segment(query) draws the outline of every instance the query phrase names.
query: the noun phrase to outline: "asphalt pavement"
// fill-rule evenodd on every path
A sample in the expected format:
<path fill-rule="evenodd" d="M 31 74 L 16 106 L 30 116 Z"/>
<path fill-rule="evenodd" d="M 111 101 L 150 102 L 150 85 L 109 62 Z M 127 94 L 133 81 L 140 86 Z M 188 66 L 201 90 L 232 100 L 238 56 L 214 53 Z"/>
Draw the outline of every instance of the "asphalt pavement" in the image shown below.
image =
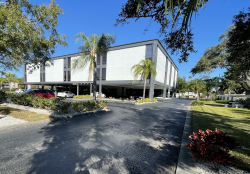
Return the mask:
<path fill-rule="evenodd" d="M 37 124 L 26 124 L 22 126 L 12 127 L 5 129 L 0 129 L 0 173 L 29 173 L 43 174 L 58 173 L 62 174 L 67 173 L 98 173 L 109 173 L 113 174 L 120 173 L 124 174 L 129 173 L 175 173 L 177 164 L 188 105 L 190 104 L 191 100 L 185 99 L 172 99 L 150 104 L 139 105 L 135 105 L 131 103 L 113 102 L 108 102 L 108 107 L 112 110 L 109 112 L 98 112 L 67 119 L 63 119 L 55 120 L 50 122 L 44 121 Z"/>

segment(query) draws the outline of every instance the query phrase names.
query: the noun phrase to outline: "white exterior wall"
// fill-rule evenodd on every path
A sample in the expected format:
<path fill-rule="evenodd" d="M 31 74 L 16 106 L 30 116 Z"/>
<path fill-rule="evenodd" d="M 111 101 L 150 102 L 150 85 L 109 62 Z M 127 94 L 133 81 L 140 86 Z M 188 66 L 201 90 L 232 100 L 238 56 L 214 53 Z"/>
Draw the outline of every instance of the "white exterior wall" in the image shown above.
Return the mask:
<path fill-rule="evenodd" d="M 171 64 L 169 60 L 167 60 L 168 62 L 167 71 L 166 84 L 167 85 L 169 85 L 170 73 Z"/>
<path fill-rule="evenodd" d="M 156 81 L 163 83 L 164 83 L 165 73 L 166 57 L 159 48 L 158 46 L 157 51 L 157 62 L 156 69 L 157 73 L 156 77 Z"/>
<path fill-rule="evenodd" d="M 40 68 L 35 70 L 34 70 L 30 73 L 28 69 L 28 65 L 26 65 L 26 70 L 27 78 L 27 82 L 40 82 Z"/>
<path fill-rule="evenodd" d="M 145 46 L 141 46 L 137 47 L 129 48 L 119 50 L 109 51 L 107 54 L 106 74 L 106 79 L 107 81 L 118 80 L 134 80 L 133 76 L 131 72 L 131 68 L 136 64 L 138 64 L 141 60 L 145 60 Z"/>
<path fill-rule="evenodd" d="M 174 66 L 172 66 L 171 79 L 171 81 L 170 86 L 173 87 L 174 80 L 174 76 L 175 70 Z"/>
<path fill-rule="evenodd" d="M 63 62 L 64 64 L 63 59 L 55 59 L 57 60 L 52 60 L 52 63 L 50 63 L 50 66 L 46 66 L 45 69 L 45 82 L 56 82 L 63 81 L 63 74 L 64 76 L 63 71 L 64 67 Z"/>
<path fill-rule="evenodd" d="M 175 71 L 175 82 L 174 86 L 176 89 L 177 81 L 177 74 L 178 76 L 176 69 Z"/>
<path fill-rule="evenodd" d="M 87 63 L 85 67 L 81 69 L 79 69 L 73 70 L 72 65 L 73 65 L 73 61 L 78 58 L 80 57 L 78 56 L 76 57 L 71 57 L 71 81 L 88 81 L 89 73 L 89 67 L 90 63 Z M 92 76 L 90 80 L 91 81 L 93 81 L 93 73 Z"/>

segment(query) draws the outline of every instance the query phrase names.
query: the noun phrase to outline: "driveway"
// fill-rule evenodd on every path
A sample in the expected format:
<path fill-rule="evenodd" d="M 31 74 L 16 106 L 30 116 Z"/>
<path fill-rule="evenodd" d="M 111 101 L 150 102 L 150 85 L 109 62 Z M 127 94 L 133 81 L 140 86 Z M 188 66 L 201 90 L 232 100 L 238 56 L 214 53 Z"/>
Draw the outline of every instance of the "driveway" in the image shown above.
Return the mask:
<path fill-rule="evenodd" d="M 129 173 L 175 173 L 180 147 L 187 109 L 191 101 L 184 99 L 173 99 L 150 104 L 138 105 L 111 102 L 107 102 L 111 112 L 99 112 L 72 118 L 59 120 L 48 123 L 44 122 L 39 124 L 9 129 L 0 129 L 0 173 L 36 173 L 40 174 L 51 173 L 87 173 L 98 173 L 120 173 L 124 174 Z"/>

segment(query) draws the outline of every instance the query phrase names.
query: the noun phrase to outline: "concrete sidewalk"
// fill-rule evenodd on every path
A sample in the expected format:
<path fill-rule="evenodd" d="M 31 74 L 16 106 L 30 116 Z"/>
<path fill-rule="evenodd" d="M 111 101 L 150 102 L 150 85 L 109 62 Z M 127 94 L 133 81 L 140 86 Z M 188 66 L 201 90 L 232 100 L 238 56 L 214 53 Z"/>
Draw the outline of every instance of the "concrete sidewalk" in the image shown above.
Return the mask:
<path fill-rule="evenodd" d="M 194 174 L 198 173 L 198 169 L 196 165 L 196 162 L 192 159 L 192 155 L 190 151 L 184 146 L 189 143 L 190 143 L 189 136 L 190 135 L 193 133 L 192 125 L 192 121 L 191 106 L 188 106 L 188 111 L 186 117 L 183 133 L 181 145 L 178 162 L 177 165 L 176 174 Z"/>

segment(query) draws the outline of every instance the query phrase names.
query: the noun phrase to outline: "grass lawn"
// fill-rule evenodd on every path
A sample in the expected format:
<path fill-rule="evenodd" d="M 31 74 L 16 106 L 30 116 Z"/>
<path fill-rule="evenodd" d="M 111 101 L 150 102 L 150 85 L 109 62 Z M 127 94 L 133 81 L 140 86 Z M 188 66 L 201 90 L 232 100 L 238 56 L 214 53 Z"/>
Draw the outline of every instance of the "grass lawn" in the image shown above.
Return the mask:
<path fill-rule="evenodd" d="M 224 130 L 231 136 L 235 138 L 240 145 L 240 147 L 230 152 L 235 158 L 235 165 L 240 168 L 245 170 L 250 171 L 250 111 L 249 109 L 221 107 L 211 106 L 192 106 L 193 120 L 193 126 L 195 133 L 200 129 L 204 130 L 209 129 L 214 131 L 216 127 L 220 131 Z"/>
<path fill-rule="evenodd" d="M 6 106 L 2 106 L 1 104 L 0 109 L 0 115 L 7 115 L 11 116 L 15 118 L 23 119 L 27 121 L 37 121 L 42 120 L 49 119 L 50 116 L 45 114 L 36 114 L 38 113 L 22 110 L 17 109 L 8 107 Z"/>
<path fill-rule="evenodd" d="M 201 101 L 204 102 L 205 105 L 218 106 L 223 106 L 225 105 L 221 103 L 217 103 L 214 101 Z"/>

